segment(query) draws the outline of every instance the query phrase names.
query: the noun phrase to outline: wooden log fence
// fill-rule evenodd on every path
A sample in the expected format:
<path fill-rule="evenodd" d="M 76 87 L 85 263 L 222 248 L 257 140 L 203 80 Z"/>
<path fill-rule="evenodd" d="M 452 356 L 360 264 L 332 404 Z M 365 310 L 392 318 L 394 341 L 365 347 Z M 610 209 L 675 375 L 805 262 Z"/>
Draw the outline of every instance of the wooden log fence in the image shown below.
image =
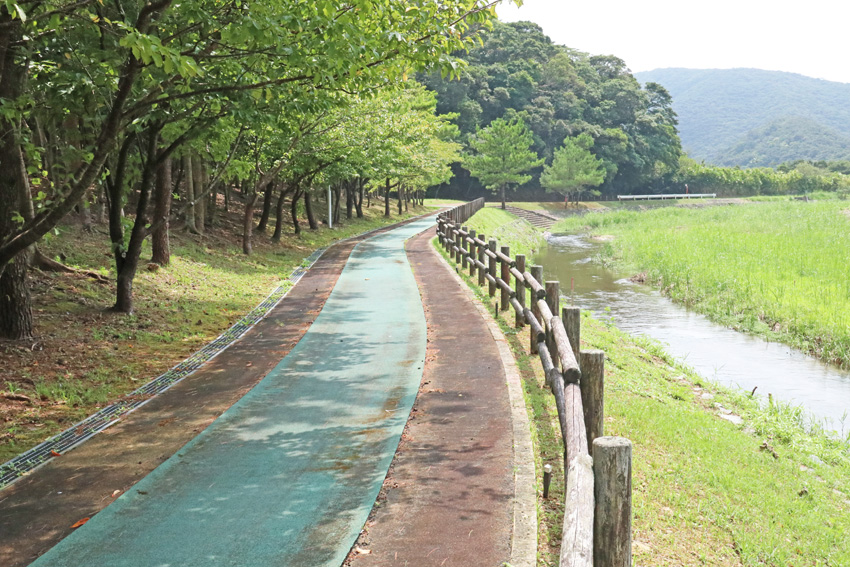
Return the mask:
<path fill-rule="evenodd" d="M 516 327 L 527 325 L 530 330 L 530 353 L 539 355 L 547 384 L 554 396 L 564 448 L 565 494 L 565 510 L 559 566 L 564 567 L 631 567 L 631 442 L 623 437 L 603 437 L 604 351 L 583 351 L 580 347 L 580 310 L 573 307 L 561 308 L 559 282 L 543 280 L 542 266 L 526 266 L 526 256 L 511 258 L 508 246 L 498 247 L 497 241 L 462 226 L 484 203 L 479 199 L 438 215 L 438 240 L 453 260 L 464 268 L 469 264 L 470 276 L 477 274 L 478 285 L 483 288 L 486 280 L 490 298 L 500 291 L 498 309 L 514 309 Z"/>

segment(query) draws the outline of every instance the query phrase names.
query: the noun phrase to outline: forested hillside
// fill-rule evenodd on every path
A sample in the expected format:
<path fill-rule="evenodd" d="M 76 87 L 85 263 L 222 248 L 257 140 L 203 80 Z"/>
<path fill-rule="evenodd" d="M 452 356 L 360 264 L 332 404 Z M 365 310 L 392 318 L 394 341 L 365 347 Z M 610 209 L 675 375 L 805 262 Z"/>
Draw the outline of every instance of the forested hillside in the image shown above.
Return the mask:
<path fill-rule="evenodd" d="M 482 34 L 483 43 L 460 55 L 468 64 L 457 81 L 436 73 L 419 76 L 422 82 L 437 93 L 439 113 L 454 113 L 464 141 L 472 134 L 499 118 L 521 118 L 534 135 L 533 150 L 548 163 L 565 138 L 588 134 L 594 140 L 590 151 L 604 163 L 605 180 L 600 190 L 607 194 L 645 189 L 676 170 L 681 151 L 670 96 L 664 88 L 651 83 L 642 88 L 621 59 L 613 56 L 594 56 L 554 44 L 537 25 L 529 22 L 505 23 L 495 22 L 492 30 Z M 471 198 L 485 193 L 479 182 L 460 167 L 455 167 L 456 175 L 442 194 Z M 540 167 L 532 170 L 533 179 L 513 194 L 515 198 L 540 197 L 539 178 Z"/>
<path fill-rule="evenodd" d="M 674 98 L 673 107 L 679 117 L 679 129 L 684 150 L 693 158 L 720 165 L 769 166 L 800 159 L 821 160 L 848 159 L 850 151 L 850 84 L 831 82 L 790 73 L 752 69 L 706 70 L 671 68 L 635 73 L 640 82 L 656 82 L 662 84 Z"/>

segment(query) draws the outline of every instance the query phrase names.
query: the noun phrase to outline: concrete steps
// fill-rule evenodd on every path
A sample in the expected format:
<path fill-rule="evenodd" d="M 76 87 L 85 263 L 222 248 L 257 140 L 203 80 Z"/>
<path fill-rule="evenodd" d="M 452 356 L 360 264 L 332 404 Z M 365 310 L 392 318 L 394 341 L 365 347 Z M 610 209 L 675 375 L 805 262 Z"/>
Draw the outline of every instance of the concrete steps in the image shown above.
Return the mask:
<path fill-rule="evenodd" d="M 506 206 L 506 210 L 512 214 L 524 219 L 537 228 L 546 229 L 550 228 L 553 224 L 559 220 L 558 218 L 541 211 L 531 211 L 511 206 Z"/>

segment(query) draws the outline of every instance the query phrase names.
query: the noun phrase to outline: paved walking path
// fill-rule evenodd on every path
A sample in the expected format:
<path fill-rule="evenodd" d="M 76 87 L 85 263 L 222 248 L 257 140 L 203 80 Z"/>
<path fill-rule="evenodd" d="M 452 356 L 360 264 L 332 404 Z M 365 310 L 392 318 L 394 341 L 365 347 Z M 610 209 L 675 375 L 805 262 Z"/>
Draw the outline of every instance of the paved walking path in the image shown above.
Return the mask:
<path fill-rule="evenodd" d="M 445 341 L 466 334 L 468 325 L 453 326 L 451 317 L 466 320 L 462 298 L 445 302 L 437 292 L 447 273 L 420 237 L 411 253 L 426 306 L 432 344 L 426 361 L 426 317 L 402 242 L 433 225 L 433 218 L 418 220 L 360 243 L 340 274 L 338 270 L 351 246 L 333 247 L 261 324 L 197 373 L 81 447 L 56 460 L 0 493 L 0 565 L 23 566 L 43 552 L 33 566 L 128 565 L 341 566 L 373 507 L 419 388 L 416 417 L 425 417 L 413 440 L 425 441 L 425 453 L 406 436 L 391 477 L 419 489 L 388 496 L 393 505 L 378 523 L 408 542 L 404 563 L 398 561 L 398 545 L 376 528 L 371 531 L 374 556 L 383 565 L 499 565 L 511 558 L 514 490 L 510 404 L 505 389 L 505 369 L 492 354 L 492 337 L 472 333 L 469 345 L 482 344 L 488 362 L 479 370 L 457 372 L 456 359 L 469 358 L 471 346 L 448 349 Z M 93 518 L 68 536 L 70 524 L 86 515 Z M 338 275 L 339 279 L 320 313 L 314 316 Z M 124 493 L 107 507 L 117 489 Z M 394 546 L 393 557 L 379 551 Z M 431 395 L 441 390 L 448 395 L 438 399 Z M 454 531 L 469 531 L 464 540 Z"/>
<path fill-rule="evenodd" d="M 508 562 L 515 567 L 529 567 L 536 564 L 536 524 L 533 459 L 527 418 L 518 373 L 504 338 L 494 322 L 490 327 L 470 297 L 468 287 L 453 274 L 429 244 L 436 232 L 433 228 L 408 242 L 408 255 L 420 287 L 429 328 L 428 361 L 413 413 L 386 481 L 380 506 L 375 510 L 358 545 L 370 553 L 353 553 L 348 564 L 354 567 L 393 566 L 427 567 L 500 566 Z"/>

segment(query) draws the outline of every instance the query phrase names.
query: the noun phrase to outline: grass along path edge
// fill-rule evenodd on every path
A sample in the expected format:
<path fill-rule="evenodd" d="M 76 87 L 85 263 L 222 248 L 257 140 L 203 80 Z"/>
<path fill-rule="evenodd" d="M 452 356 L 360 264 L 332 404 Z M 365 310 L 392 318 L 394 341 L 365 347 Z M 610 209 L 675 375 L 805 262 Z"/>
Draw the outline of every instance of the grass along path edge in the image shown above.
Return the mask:
<path fill-rule="evenodd" d="M 104 285 L 82 275 L 33 272 L 31 277 L 37 337 L 29 342 L 0 342 L 0 365 L 8 369 L 0 388 L 0 450 L 0 462 L 11 459 L 111 404 L 126 402 L 127 394 L 201 350 L 268 297 L 269 290 L 289 286 L 281 280 L 304 264 L 305 258 L 339 240 L 350 238 L 433 211 L 430 207 L 413 207 L 405 215 L 383 218 L 383 206 L 364 209 L 366 219 L 349 219 L 333 229 L 305 230 L 300 236 L 285 234 L 279 243 L 258 232 L 254 237 L 254 254 L 242 255 L 238 232 L 242 222 L 240 209 L 220 218 L 219 225 L 201 237 L 176 230 L 172 234 L 172 265 L 140 272 L 135 283 L 137 309 L 135 315 L 120 315 L 107 311 L 114 298 L 114 281 Z M 112 266 L 108 240 L 97 230 L 89 234 L 73 223 L 62 228 L 62 234 L 43 244 L 45 253 L 64 257 L 67 264 L 111 275 Z"/>
<path fill-rule="evenodd" d="M 634 443 L 633 480 L 634 513 L 633 549 L 635 566 L 748 565 L 813 565 L 834 566 L 850 564 L 850 456 L 847 444 L 816 431 L 806 432 L 801 409 L 779 403 L 765 407 L 746 393 L 725 388 L 701 377 L 667 353 L 657 342 L 629 335 L 584 313 L 582 319 L 582 349 L 600 349 L 606 352 L 605 434 L 627 437 Z M 540 362 L 526 353 L 527 333 L 513 328 L 513 313 L 497 318 L 518 362 L 533 430 L 538 486 L 542 486 L 542 464 L 547 461 L 554 469 L 549 500 L 538 493 L 538 565 L 557 565 L 563 513 L 563 448 L 558 429 L 554 398 L 545 386 Z M 475 216 L 466 223 L 471 228 L 487 227 L 494 234 L 499 227 L 488 217 L 479 225 Z M 465 275 L 461 275 L 487 305 L 495 301 Z M 508 238 L 499 244 L 512 245 L 513 254 L 524 250 Z M 738 425 L 728 418 L 741 418 Z"/>

